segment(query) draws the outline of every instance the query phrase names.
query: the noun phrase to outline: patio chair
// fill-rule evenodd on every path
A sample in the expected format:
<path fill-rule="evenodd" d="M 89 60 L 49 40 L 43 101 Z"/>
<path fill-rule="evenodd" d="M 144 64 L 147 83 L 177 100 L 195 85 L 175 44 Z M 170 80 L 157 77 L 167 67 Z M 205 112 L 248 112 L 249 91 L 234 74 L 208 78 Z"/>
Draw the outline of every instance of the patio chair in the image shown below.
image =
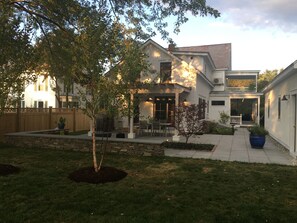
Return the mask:
<path fill-rule="evenodd" d="M 141 135 L 147 133 L 149 133 L 150 127 L 150 126 L 146 120 L 141 120 L 139 121 L 139 125 L 138 134 Z"/>
<path fill-rule="evenodd" d="M 153 121 L 152 124 L 152 134 L 155 135 L 162 133 L 161 132 L 161 126 L 159 121 Z"/>

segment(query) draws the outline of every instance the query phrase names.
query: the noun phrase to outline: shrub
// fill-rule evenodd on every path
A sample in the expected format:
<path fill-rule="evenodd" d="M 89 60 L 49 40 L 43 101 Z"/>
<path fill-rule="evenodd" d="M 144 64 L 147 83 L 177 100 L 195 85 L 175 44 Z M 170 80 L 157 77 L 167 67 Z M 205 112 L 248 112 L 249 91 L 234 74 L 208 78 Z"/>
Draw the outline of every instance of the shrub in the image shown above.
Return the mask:
<path fill-rule="evenodd" d="M 234 132 L 232 128 L 230 127 L 223 126 L 218 123 L 209 121 L 204 121 L 203 126 L 203 132 L 206 134 L 211 134 L 228 135 L 234 135 Z"/>
<path fill-rule="evenodd" d="M 251 135 L 260 136 L 264 136 L 269 134 L 267 130 L 266 130 L 262 127 L 258 125 L 255 125 L 253 126 L 248 129 Z"/>
<path fill-rule="evenodd" d="M 214 145 L 210 144 L 199 144 L 191 143 L 175 142 L 171 142 L 165 141 L 160 145 L 166 148 L 180 149 L 189 150 L 204 150 L 211 151 L 213 149 Z"/>
<path fill-rule="evenodd" d="M 220 118 L 219 123 L 223 124 L 227 124 L 230 118 L 230 116 L 226 113 L 223 111 L 218 113 L 220 114 Z"/>

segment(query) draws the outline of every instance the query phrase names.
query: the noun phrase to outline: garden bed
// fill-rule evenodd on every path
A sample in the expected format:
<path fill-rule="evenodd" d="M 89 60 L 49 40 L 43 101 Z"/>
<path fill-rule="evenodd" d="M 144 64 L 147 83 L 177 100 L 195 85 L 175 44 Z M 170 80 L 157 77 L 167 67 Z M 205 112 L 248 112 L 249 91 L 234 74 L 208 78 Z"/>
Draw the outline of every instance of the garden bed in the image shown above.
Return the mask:
<path fill-rule="evenodd" d="M 209 151 L 212 151 L 215 145 L 209 144 L 200 144 L 177 142 L 172 142 L 166 141 L 161 144 L 162 147 L 174 149 L 191 150 Z"/>

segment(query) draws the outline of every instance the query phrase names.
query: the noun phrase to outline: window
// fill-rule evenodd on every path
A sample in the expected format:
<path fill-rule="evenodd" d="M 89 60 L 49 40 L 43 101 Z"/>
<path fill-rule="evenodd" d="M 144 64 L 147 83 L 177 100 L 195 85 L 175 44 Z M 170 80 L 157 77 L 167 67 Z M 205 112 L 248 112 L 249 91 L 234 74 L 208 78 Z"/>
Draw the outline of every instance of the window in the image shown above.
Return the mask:
<path fill-rule="evenodd" d="M 270 115 L 270 99 L 268 99 L 267 104 L 267 116 L 269 119 Z"/>
<path fill-rule="evenodd" d="M 278 97 L 278 119 L 282 118 L 281 117 L 281 97 Z"/>
<path fill-rule="evenodd" d="M 160 65 L 160 82 L 163 83 L 171 81 L 171 64 L 172 66 L 171 62 L 161 62 Z"/>
<path fill-rule="evenodd" d="M 23 99 L 21 102 L 21 108 L 25 108 L 25 101 Z"/>
<path fill-rule="evenodd" d="M 225 105 L 225 101 L 213 100 L 212 102 L 211 100 L 211 105 L 214 106 L 224 106 Z"/>
<path fill-rule="evenodd" d="M 199 98 L 199 103 L 198 101 L 199 107 L 201 110 L 201 119 L 205 119 L 206 104 L 206 103 L 205 99 L 201 98 Z"/>
<path fill-rule="evenodd" d="M 48 91 L 48 79 L 49 78 L 45 77 L 42 76 L 41 78 L 40 76 L 34 84 L 34 90 L 37 91 Z"/>
<path fill-rule="evenodd" d="M 64 82 L 63 87 L 63 92 L 65 93 L 69 93 L 73 94 L 74 92 L 73 88 L 74 90 L 74 84 L 72 83 L 73 84 L 69 84 L 69 86 L 66 85 L 68 84 Z"/>

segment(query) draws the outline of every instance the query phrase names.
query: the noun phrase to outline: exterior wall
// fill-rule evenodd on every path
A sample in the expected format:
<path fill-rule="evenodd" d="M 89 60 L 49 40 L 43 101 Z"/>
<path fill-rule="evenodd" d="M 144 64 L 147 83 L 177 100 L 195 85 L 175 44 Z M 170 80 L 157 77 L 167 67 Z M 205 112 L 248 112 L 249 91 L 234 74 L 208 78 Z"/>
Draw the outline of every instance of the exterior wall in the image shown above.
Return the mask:
<path fill-rule="evenodd" d="M 202 57 L 197 56 L 192 58 L 192 60 L 190 56 L 184 56 L 180 57 L 185 61 L 181 61 L 176 58 L 170 56 L 166 53 L 156 47 L 152 44 L 149 44 L 144 50 L 148 57 L 148 61 L 151 67 L 151 73 L 146 75 L 142 75 L 141 82 L 146 80 L 150 81 L 155 80 L 158 84 L 160 81 L 159 77 L 160 67 L 160 62 L 172 62 L 172 83 L 177 83 L 187 87 L 196 88 L 196 77 L 197 69 L 203 70 L 204 61 Z"/>
<path fill-rule="evenodd" d="M 60 135 L 56 136 L 52 135 L 32 134 L 26 133 L 28 134 L 11 134 L 5 135 L 4 139 L 6 143 L 25 148 L 34 148 L 51 149 L 64 150 L 83 151 L 90 152 L 92 147 L 92 142 L 91 138 L 87 139 L 79 139 L 76 137 L 66 136 Z M 152 143 L 146 143 L 134 141 L 133 142 L 124 140 L 116 139 L 112 140 L 110 139 L 107 145 L 107 152 L 114 153 L 131 155 L 142 156 L 164 156 L 164 148 L 160 144 Z M 97 140 L 97 148 L 100 148 L 101 144 L 101 140 Z"/>
<path fill-rule="evenodd" d="M 294 151 L 294 139 L 296 135 L 294 136 L 295 131 L 294 130 L 294 125 L 296 125 L 295 120 L 295 112 L 297 88 L 297 70 L 295 73 L 274 87 L 269 91 L 265 93 L 265 128 L 269 131 L 270 135 L 282 144 L 288 149 L 289 149 L 291 154 L 297 155 L 296 151 Z M 285 95 L 290 95 L 288 101 L 281 101 L 281 111 L 280 120 L 278 117 L 278 97 L 282 98 L 284 94 Z M 268 100 L 270 100 L 270 113 L 268 118 Z"/>
<path fill-rule="evenodd" d="M 21 106 L 26 107 L 34 107 L 34 101 L 37 101 L 37 108 L 38 106 L 38 102 L 43 102 L 43 107 L 46 108 L 50 107 L 51 106 L 55 108 L 57 106 L 57 102 L 55 97 L 55 93 L 51 88 L 50 81 L 50 77 L 47 78 L 49 79 L 45 80 L 48 82 L 47 85 L 48 90 L 45 90 L 45 89 L 41 91 L 38 90 L 38 86 L 36 90 L 35 83 L 32 83 L 28 85 L 25 89 L 24 94 L 24 104 Z M 44 78 L 43 76 L 39 76 L 37 82 L 45 84 L 44 83 Z"/>
<path fill-rule="evenodd" d="M 156 81 L 157 83 L 161 80 L 159 78 L 160 66 L 160 62 L 170 62 L 174 63 L 172 65 L 174 66 L 176 62 L 172 60 L 174 59 L 171 57 L 166 53 L 151 44 L 150 44 L 144 48 L 144 51 L 148 57 L 148 61 L 150 65 L 151 71 L 151 73 L 146 75 L 142 74 L 141 79 L 141 81 Z"/>
<path fill-rule="evenodd" d="M 209 119 L 213 121 L 218 121 L 220 118 L 220 112 L 224 112 L 223 111 L 228 114 L 230 114 L 230 98 L 227 96 L 213 96 L 209 98 Z M 211 102 L 215 100 L 218 101 L 225 101 L 225 105 L 211 105 Z"/>
<path fill-rule="evenodd" d="M 212 80 L 210 81 L 212 81 L 216 78 L 218 78 L 222 80 L 222 84 L 219 85 L 215 85 L 213 91 L 224 91 L 225 89 L 225 71 L 214 71 L 213 74 Z"/>

